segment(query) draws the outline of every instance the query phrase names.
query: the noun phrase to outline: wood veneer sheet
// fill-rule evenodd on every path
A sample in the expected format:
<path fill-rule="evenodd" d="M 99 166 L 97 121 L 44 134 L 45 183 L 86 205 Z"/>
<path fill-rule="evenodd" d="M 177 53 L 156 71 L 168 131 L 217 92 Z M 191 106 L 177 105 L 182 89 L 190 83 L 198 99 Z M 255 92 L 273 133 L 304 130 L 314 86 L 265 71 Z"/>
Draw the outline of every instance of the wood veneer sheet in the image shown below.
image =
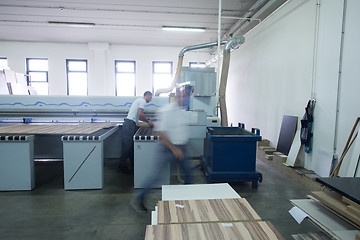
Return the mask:
<path fill-rule="evenodd" d="M 282 237 L 270 222 L 258 221 L 260 222 L 245 222 L 223 223 L 180 224 L 160 225 L 148 225 L 146 228 L 145 240 L 156 240 L 160 239 L 175 240 L 191 239 L 202 240 L 219 240 L 217 239 L 230 240 L 236 239 L 243 240 L 250 240 L 254 239 L 259 240 L 265 240 L 263 239 L 272 240 L 283 239 Z"/>
<path fill-rule="evenodd" d="M 213 222 L 225 222 L 248 221 L 260 221 L 261 218 L 244 198 L 240 198 L 236 199 L 219 199 L 197 200 L 186 200 L 164 201 L 158 201 L 158 224 L 187 223 L 199 223 L 204 222 L 208 223 Z"/>
<path fill-rule="evenodd" d="M 101 129 L 110 127 L 116 125 L 113 123 L 82 123 L 80 124 L 22 124 L 10 125 L 0 126 L 0 134 L 26 134 L 24 135 L 31 134 L 91 134 Z"/>

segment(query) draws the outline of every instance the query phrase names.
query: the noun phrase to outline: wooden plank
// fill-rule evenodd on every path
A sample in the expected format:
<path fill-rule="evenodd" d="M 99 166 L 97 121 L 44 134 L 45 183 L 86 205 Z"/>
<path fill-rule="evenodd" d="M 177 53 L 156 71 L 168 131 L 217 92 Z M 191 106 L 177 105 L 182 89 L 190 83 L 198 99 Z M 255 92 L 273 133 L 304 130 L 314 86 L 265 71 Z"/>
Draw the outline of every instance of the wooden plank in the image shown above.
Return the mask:
<path fill-rule="evenodd" d="M 348 219 L 354 223 L 358 226 L 360 226 L 360 216 L 348 211 L 347 204 L 342 201 L 341 199 L 341 195 L 338 195 L 340 194 L 333 192 L 329 192 L 318 191 L 310 193 L 316 198 L 322 203 L 336 212 L 342 216 L 346 219 Z"/>
<path fill-rule="evenodd" d="M 296 166 L 296 165 L 299 155 L 300 150 L 302 145 L 301 146 L 300 137 L 300 130 L 299 128 L 296 132 L 295 136 L 290 149 L 288 153 L 288 156 L 286 162 L 289 165 L 293 167 Z"/>
<path fill-rule="evenodd" d="M 104 128 L 108 128 L 114 126 L 114 123 L 81 123 L 79 124 L 24 124 L 10 125 L 0 126 L 0 134 L 19 134 L 23 135 L 44 134 L 56 134 L 60 135 L 67 134 L 85 134 L 83 135 L 91 134 L 95 132 Z"/>
<path fill-rule="evenodd" d="M 352 206 L 360 211 L 360 205 L 349 199 L 344 196 L 342 196 L 342 201 Z"/>
<path fill-rule="evenodd" d="M 218 199 L 196 200 L 186 200 L 164 201 L 158 201 L 158 224 L 174 224 L 181 223 L 222 222 L 247 221 L 260 221 L 261 218 L 244 198 L 237 198 L 233 199 Z"/>
<path fill-rule="evenodd" d="M 258 147 L 263 146 L 269 146 L 270 145 L 270 141 L 267 139 L 262 139 L 262 140 L 257 142 L 257 145 Z"/>
<path fill-rule="evenodd" d="M 270 240 L 283 239 L 283 238 L 270 222 L 261 221 L 257 222 L 246 222 L 224 223 L 209 223 L 187 224 L 150 225 L 149 224 L 146 228 L 145 240 L 156 240 L 160 239 L 175 240 L 191 239 L 204 240 L 214 240 L 221 239 L 226 240 L 241 239 L 245 240 L 260 239 L 266 239 Z"/>

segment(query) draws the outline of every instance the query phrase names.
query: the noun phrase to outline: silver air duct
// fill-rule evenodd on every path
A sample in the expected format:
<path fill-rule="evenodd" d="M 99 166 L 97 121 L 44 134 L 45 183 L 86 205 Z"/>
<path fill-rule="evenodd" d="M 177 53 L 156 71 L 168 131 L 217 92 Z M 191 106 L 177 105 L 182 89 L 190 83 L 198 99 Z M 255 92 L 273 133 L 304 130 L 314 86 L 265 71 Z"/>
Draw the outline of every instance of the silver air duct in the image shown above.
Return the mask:
<path fill-rule="evenodd" d="M 220 80 L 219 93 L 220 112 L 221 114 L 221 126 L 228 126 L 227 110 L 225 97 L 228 74 L 230 59 L 230 55 L 231 49 L 235 49 L 236 48 L 246 40 L 243 36 L 238 36 L 240 37 L 235 37 L 230 39 L 226 44 L 223 53 L 223 60 L 221 76 Z"/>
<path fill-rule="evenodd" d="M 186 47 L 181 50 L 179 54 L 177 69 L 176 70 L 172 84 L 167 88 L 162 89 L 158 89 L 155 94 L 155 96 L 159 96 L 162 93 L 167 93 L 172 91 L 178 81 L 182 66 L 184 54 L 189 51 L 216 46 L 218 45 L 217 42 L 213 42 L 209 43 L 206 43 L 197 45 L 189 46 Z M 228 41 L 223 41 L 222 40 L 221 45 L 225 45 Z"/>

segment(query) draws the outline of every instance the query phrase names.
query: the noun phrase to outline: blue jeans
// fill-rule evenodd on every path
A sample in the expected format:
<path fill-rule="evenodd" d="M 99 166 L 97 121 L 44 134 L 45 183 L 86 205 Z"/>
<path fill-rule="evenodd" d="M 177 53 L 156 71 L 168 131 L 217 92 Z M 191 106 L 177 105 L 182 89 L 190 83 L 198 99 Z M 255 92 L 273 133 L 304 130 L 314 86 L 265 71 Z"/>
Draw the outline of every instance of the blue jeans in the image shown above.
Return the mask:
<path fill-rule="evenodd" d="M 192 180 L 191 171 L 192 169 L 190 165 L 190 159 L 186 149 L 186 145 L 176 145 L 184 152 L 184 159 L 180 160 L 176 159 L 174 155 L 171 150 L 166 147 L 162 144 L 159 144 L 158 149 L 158 155 L 156 163 L 158 167 L 157 170 L 159 171 L 153 171 L 153 173 L 146 182 L 148 183 L 144 188 L 138 191 L 135 195 L 135 199 L 143 202 L 150 189 L 157 184 L 160 178 L 159 177 L 166 168 L 169 163 L 178 163 L 184 174 L 184 184 L 191 184 Z"/>
<path fill-rule="evenodd" d="M 122 153 L 121 155 L 119 167 L 123 168 L 127 167 L 127 159 L 129 159 L 131 167 L 133 167 L 134 163 L 134 146 L 133 137 L 137 131 L 137 127 L 135 122 L 131 120 L 127 119 L 125 119 L 122 128 Z"/>

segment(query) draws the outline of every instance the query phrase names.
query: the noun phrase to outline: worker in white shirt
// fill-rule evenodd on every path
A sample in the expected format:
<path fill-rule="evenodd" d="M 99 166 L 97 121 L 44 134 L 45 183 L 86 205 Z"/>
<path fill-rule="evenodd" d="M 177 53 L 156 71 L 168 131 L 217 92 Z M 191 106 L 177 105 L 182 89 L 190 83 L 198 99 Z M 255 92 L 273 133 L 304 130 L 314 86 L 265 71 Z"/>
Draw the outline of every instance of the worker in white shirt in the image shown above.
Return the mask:
<path fill-rule="evenodd" d="M 137 128 L 137 122 L 140 120 L 145 122 L 152 126 L 154 125 L 152 121 L 147 118 L 144 114 L 144 106 L 152 100 L 152 93 L 149 91 L 145 91 L 143 98 L 140 98 L 134 101 L 129 111 L 127 116 L 124 120 L 124 123 L 122 129 L 122 154 L 120 159 L 119 170 L 126 173 L 130 173 L 133 171 L 134 161 L 134 152 L 133 148 L 134 146 L 133 137 L 136 132 Z"/>
<path fill-rule="evenodd" d="M 146 213 L 147 209 L 144 205 L 145 196 L 158 181 L 162 173 L 167 166 L 169 162 L 177 162 L 183 170 L 184 175 L 184 184 L 191 184 L 191 168 L 189 162 L 189 158 L 186 150 L 186 146 L 189 140 L 188 119 L 183 108 L 184 101 L 183 100 L 184 92 L 178 89 L 176 90 L 176 101 L 161 108 L 158 115 L 158 121 L 154 129 L 160 138 L 160 143 L 158 146 L 158 154 L 154 168 L 153 175 L 146 182 L 146 187 L 136 193 L 130 204 L 137 212 Z"/>

